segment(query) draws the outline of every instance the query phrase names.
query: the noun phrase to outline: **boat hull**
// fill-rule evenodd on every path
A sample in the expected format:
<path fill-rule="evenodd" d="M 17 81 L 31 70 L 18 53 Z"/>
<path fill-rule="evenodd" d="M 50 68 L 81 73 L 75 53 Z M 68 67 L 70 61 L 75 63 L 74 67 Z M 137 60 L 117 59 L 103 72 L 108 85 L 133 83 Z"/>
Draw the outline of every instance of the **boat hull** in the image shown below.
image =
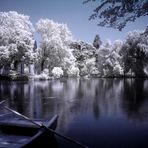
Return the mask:
<path fill-rule="evenodd" d="M 48 130 L 47 127 L 53 130 L 55 130 L 57 123 L 58 116 L 56 115 L 49 120 L 43 123 L 45 126 L 39 126 L 32 124 L 34 123 L 29 123 L 29 121 L 24 121 L 21 119 L 13 118 L 13 120 L 9 118 L 5 117 L 3 121 L 1 118 L 0 123 L 0 132 L 3 136 L 5 138 L 2 138 L 0 137 L 2 140 L 0 144 L 0 147 L 15 147 L 15 148 L 19 147 L 28 148 L 39 147 L 43 146 L 43 144 L 47 146 L 47 147 L 51 146 L 52 147 L 56 147 L 56 140 L 53 133 Z M 41 123 L 39 120 L 33 120 L 34 122 Z M 20 138 L 18 141 L 18 137 L 20 137 Z M 10 122 L 6 121 L 9 120 Z M 8 136 L 8 141 L 7 139 Z M 10 146 L 9 144 L 10 142 Z"/>

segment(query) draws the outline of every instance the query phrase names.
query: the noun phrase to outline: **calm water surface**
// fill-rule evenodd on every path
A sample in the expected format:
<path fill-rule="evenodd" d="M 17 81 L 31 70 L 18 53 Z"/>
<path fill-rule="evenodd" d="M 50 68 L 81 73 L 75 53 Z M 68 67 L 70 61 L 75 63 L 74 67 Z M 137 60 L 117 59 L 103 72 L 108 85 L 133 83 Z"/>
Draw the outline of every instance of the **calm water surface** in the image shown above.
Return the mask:
<path fill-rule="evenodd" d="M 51 115 L 58 114 L 59 116 L 58 122 L 57 131 L 63 134 L 76 139 L 90 147 L 95 148 L 148 148 L 148 80 L 140 79 L 63 79 L 61 80 L 42 81 L 22 82 L 16 82 L 0 81 L 0 100 L 6 99 L 8 106 L 27 116 L 31 118 L 47 118 Z M 62 146 L 60 147 L 67 147 L 59 140 Z"/>

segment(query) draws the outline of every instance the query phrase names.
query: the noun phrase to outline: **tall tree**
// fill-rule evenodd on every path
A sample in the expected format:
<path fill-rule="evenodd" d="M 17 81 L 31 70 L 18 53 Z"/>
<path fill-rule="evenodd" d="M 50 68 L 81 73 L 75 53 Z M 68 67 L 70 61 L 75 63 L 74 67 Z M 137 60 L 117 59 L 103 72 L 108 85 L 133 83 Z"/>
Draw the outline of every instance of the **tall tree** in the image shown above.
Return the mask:
<path fill-rule="evenodd" d="M 45 68 L 49 69 L 50 71 L 55 67 L 62 67 L 63 70 L 67 69 L 69 67 L 75 63 L 75 59 L 72 53 L 72 51 L 69 47 L 69 45 L 72 39 L 72 35 L 68 28 L 66 24 L 60 24 L 48 19 L 40 19 L 37 23 L 37 31 L 40 33 L 42 41 L 41 42 L 41 49 L 42 57 L 41 62 L 43 70 Z"/>
<path fill-rule="evenodd" d="M 136 19 L 137 18 L 148 15 L 148 0 L 102 0 L 98 0 L 98 1 L 97 7 L 95 8 L 93 13 L 89 18 L 89 20 L 97 19 L 98 21 L 98 26 L 102 26 L 111 27 L 120 30 L 120 31 L 126 26 L 127 22 L 131 21 L 135 21 Z M 87 3 L 91 1 L 97 1 L 97 0 L 86 0 L 82 2 L 85 3 Z"/>
<path fill-rule="evenodd" d="M 111 44 L 111 42 L 109 41 L 106 43 L 102 44 L 98 52 L 98 57 L 97 64 L 99 71 L 99 75 L 103 77 L 105 76 L 106 77 L 110 77 L 121 76 L 123 74 L 123 70 L 120 64 L 121 56 L 119 54 L 120 49 L 122 48 L 122 43 L 123 45 L 122 41 L 117 40 L 113 43 L 115 44 Z"/>
<path fill-rule="evenodd" d="M 100 49 L 99 48 L 102 43 L 100 38 L 99 35 L 96 35 L 94 41 L 93 40 L 93 45 L 96 49 Z"/>
<path fill-rule="evenodd" d="M 123 57 L 124 68 L 124 72 L 126 73 L 129 72 L 130 69 L 132 73 L 133 72 L 136 77 L 141 77 L 146 75 L 145 71 L 144 70 L 148 63 L 148 35 L 145 29 L 145 31 L 142 32 L 138 31 L 129 32 L 126 38 L 126 40 L 123 47 L 120 52 Z"/>
<path fill-rule="evenodd" d="M 32 63 L 32 62 L 34 58 L 34 54 L 33 50 L 34 44 L 33 34 L 34 30 L 33 26 L 29 19 L 29 16 L 26 16 L 22 14 L 18 14 L 18 13 L 14 11 L 9 11 L 11 12 L 0 12 L 0 66 L 10 65 L 10 64 L 14 63 L 14 67 L 20 63 L 24 63 L 27 64 Z"/>

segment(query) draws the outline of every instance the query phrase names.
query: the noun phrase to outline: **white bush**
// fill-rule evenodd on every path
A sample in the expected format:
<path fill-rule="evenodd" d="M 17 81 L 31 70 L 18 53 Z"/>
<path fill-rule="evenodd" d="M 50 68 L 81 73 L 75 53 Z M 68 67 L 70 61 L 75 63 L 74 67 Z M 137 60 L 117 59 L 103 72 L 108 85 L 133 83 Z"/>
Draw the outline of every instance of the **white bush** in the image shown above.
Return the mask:
<path fill-rule="evenodd" d="M 72 66 L 71 65 L 67 72 L 68 76 L 71 77 L 78 77 L 79 76 L 79 72 L 80 72 L 78 67 Z"/>
<path fill-rule="evenodd" d="M 122 67 L 118 64 L 116 64 L 113 69 L 113 72 L 114 76 L 124 75 L 122 74 L 124 73 Z"/>
<path fill-rule="evenodd" d="M 38 75 L 33 76 L 34 79 L 41 80 L 46 80 L 50 79 L 49 74 L 49 70 L 48 69 L 44 69 L 42 73 Z"/>
<path fill-rule="evenodd" d="M 55 78 L 61 78 L 59 77 L 63 76 L 63 71 L 61 67 L 55 67 L 52 69 L 52 73 Z"/>

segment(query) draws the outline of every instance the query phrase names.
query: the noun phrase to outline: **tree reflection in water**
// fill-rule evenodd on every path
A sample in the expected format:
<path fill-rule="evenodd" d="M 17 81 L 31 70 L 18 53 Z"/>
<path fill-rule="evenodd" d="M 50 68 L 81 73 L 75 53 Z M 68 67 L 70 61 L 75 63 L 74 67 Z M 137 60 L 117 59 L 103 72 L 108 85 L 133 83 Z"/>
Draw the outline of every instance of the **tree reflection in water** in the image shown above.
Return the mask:
<path fill-rule="evenodd" d="M 134 122 L 136 119 L 136 122 L 147 122 L 148 114 L 148 90 L 147 92 L 148 85 L 148 81 L 143 79 L 128 79 L 130 80 L 125 80 L 124 83 L 123 101 L 123 107 L 126 113 L 127 113 L 127 117 L 132 121 Z"/>
<path fill-rule="evenodd" d="M 0 81 L 0 96 L 1 100 L 7 99 L 8 103 L 8 106 L 29 117 L 36 118 L 48 118 L 48 116 L 55 114 L 59 115 L 58 127 L 57 130 L 65 134 L 75 138 L 91 146 L 96 147 L 106 147 L 119 146 L 119 143 L 124 142 L 123 146 L 127 146 L 126 143 L 129 144 L 133 136 L 133 132 L 131 132 L 131 129 L 136 131 L 139 128 L 139 132 L 142 128 L 143 129 L 142 125 L 145 124 L 144 130 L 148 133 L 148 90 L 147 92 L 148 84 L 148 80 L 140 79 L 60 79 L 62 80 L 40 81 L 20 82 L 16 82 Z M 143 131 L 137 133 L 142 137 Z M 134 147 L 139 144 L 134 141 L 135 145 L 131 145 Z M 142 126 L 140 127 L 136 127 L 137 123 Z M 134 123 L 131 128 L 131 123 Z M 126 137 L 129 136 L 129 139 Z M 99 142 L 98 137 L 100 140 Z"/>

